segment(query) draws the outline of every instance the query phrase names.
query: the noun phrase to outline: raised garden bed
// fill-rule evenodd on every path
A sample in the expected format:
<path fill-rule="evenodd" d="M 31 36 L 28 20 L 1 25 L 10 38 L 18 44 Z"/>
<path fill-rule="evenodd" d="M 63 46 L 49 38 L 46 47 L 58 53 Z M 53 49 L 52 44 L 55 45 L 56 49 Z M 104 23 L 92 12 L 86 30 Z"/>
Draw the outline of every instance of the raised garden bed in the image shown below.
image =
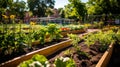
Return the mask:
<path fill-rule="evenodd" d="M 83 51 L 87 53 L 89 55 L 87 56 L 83 54 L 82 56 L 82 54 L 80 55 L 76 53 L 75 48 L 71 47 L 66 50 L 65 50 L 61 52 L 57 52 L 56 54 L 49 56 L 48 57 L 50 63 L 52 64 L 55 60 L 57 58 L 62 57 L 60 56 L 65 57 L 72 57 L 74 59 L 76 66 L 77 67 L 96 67 L 94 66 L 99 67 L 106 66 L 106 62 L 107 64 L 109 60 L 112 52 L 113 46 L 113 45 L 112 43 L 104 54 L 104 52 L 100 52 L 98 49 L 98 48 L 100 45 L 96 43 L 95 45 L 90 46 L 90 48 L 82 42 L 83 43 L 79 43 L 80 48 L 81 46 L 81 51 Z"/>
<path fill-rule="evenodd" d="M 54 46 L 53 47 L 55 46 L 54 45 L 56 46 L 55 47 L 57 48 L 53 48 L 52 47 L 53 46 L 45 47 L 47 48 L 40 49 L 35 51 L 21 56 L 13 59 L 13 60 L 8 61 L 4 63 L 0 64 L 0 67 L 4 66 L 5 67 L 11 66 L 12 67 L 17 65 L 21 62 L 25 60 L 27 60 L 31 58 L 34 54 L 39 53 L 37 54 L 42 54 L 46 56 L 50 55 L 54 53 L 59 50 L 60 50 L 66 47 L 72 45 L 70 44 L 71 40 L 67 40 L 69 41 L 64 41 L 60 43 L 58 43 L 59 46 L 57 46 L 57 44 L 52 45 Z M 49 49 L 49 47 L 52 48 L 52 49 Z M 51 45 L 51 44 L 50 43 L 50 45 Z M 42 51 L 41 52 L 41 50 L 42 50 Z M 29 52 L 29 51 L 28 50 L 28 52 Z M 47 51 L 49 52 L 46 52 Z M 17 55 L 18 55 L 18 54 L 17 53 Z M 2 60 L 2 59 L 1 58 L 1 60 Z"/>
<path fill-rule="evenodd" d="M 86 29 L 82 29 L 80 30 L 75 30 L 62 32 L 60 33 L 64 36 L 67 36 L 67 34 L 71 34 L 72 33 L 73 34 L 84 33 L 88 30 Z"/>
<path fill-rule="evenodd" d="M 109 45 L 108 49 L 107 49 L 97 64 L 96 67 L 107 67 L 107 66 L 109 62 L 113 52 L 114 44 L 112 42 L 111 45 Z"/>
<path fill-rule="evenodd" d="M 114 47 L 112 55 L 108 64 L 107 67 L 119 67 L 120 65 L 120 45 L 119 44 L 115 44 Z"/>
<path fill-rule="evenodd" d="M 45 43 L 44 45 L 40 44 L 39 45 L 39 41 L 33 43 L 36 44 L 37 42 L 37 45 L 33 46 L 31 46 L 33 47 L 29 49 L 27 48 L 28 47 L 24 48 L 24 52 L 18 53 L 14 53 L 10 55 L 6 55 L 2 57 L 1 55 L 0 59 L 0 63 L 2 63 L 9 60 L 22 55 L 25 54 L 29 53 L 30 52 L 38 50 L 49 46 L 54 45 L 58 43 L 60 43 L 66 41 L 68 39 L 61 39 L 56 41 L 55 39 L 54 41 Z"/>

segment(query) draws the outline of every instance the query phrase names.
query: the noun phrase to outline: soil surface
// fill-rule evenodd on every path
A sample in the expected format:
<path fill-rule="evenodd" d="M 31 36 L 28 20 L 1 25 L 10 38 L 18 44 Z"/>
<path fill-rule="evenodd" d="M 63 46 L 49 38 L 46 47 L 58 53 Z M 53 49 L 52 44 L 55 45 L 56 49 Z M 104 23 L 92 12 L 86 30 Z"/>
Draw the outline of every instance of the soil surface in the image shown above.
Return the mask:
<path fill-rule="evenodd" d="M 82 54 L 78 54 L 76 50 L 73 46 L 67 48 L 52 55 L 48 57 L 50 63 L 53 63 L 56 58 L 58 58 L 62 56 L 63 57 L 72 57 L 74 60 L 76 64 L 76 67 L 95 67 L 98 62 L 102 56 L 104 52 L 100 52 L 98 48 L 100 47 L 100 44 L 97 43 L 89 47 L 85 44 L 83 43 L 85 42 L 81 42 L 80 44 L 79 42 L 79 47 L 82 49 L 80 50 L 86 53 L 86 55 Z"/>
<path fill-rule="evenodd" d="M 36 50 L 38 50 L 42 48 L 50 46 L 63 41 L 66 41 L 68 39 L 61 39 L 59 40 L 53 40 L 52 42 L 48 42 L 44 44 L 45 45 L 40 44 L 36 46 L 32 46 L 32 48 L 25 47 L 23 51 L 21 52 L 15 52 L 10 55 L 4 55 L 0 54 L 0 64 L 12 59 L 26 54 Z"/>
<path fill-rule="evenodd" d="M 116 44 L 114 46 L 113 53 L 111 57 L 107 67 L 120 67 L 120 45 Z"/>

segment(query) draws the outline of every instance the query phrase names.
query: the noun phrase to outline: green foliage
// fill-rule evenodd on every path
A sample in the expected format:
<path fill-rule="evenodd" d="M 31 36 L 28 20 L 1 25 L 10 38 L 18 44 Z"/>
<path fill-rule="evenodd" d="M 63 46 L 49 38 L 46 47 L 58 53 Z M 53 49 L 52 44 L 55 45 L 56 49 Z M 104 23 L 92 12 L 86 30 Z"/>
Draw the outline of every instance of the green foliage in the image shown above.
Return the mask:
<path fill-rule="evenodd" d="M 89 0 L 87 4 L 88 12 L 88 14 L 96 15 L 97 13 L 97 15 L 104 14 L 119 14 L 120 12 L 120 5 L 119 7 L 120 1 L 118 0 L 106 0 L 108 1 L 104 0 Z"/>
<path fill-rule="evenodd" d="M 93 22 L 93 23 L 92 27 L 95 28 L 99 28 L 99 29 L 103 28 L 104 24 L 103 26 L 104 23 L 101 21 L 99 22 Z"/>
<path fill-rule="evenodd" d="M 55 60 L 55 66 L 58 67 L 75 67 L 75 62 L 71 59 L 67 57 L 64 58 L 62 57 L 58 58 Z"/>
<path fill-rule="evenodd" d="M 39 34 L 40 32 L 39 36 L 40 36 L 39 39 L 41 44 L 44 44 L 45 42 L 46 34 L 48 30 L 47 28 L 43 27 L 39 30 Z"/>
<path fill-rule="evenodd" d="M 11 54 L 15 52 L 19 52 L 23 51 L 24 43 L 25 40 L 24 35 L 23 33 L 15 34 L 10 32 L 8 33 L 3 34 L 5 35 L 0 35 L 1 42 L 0 46 L 2 50 L 2 54 L 1 52 L 0 55 L 6 55 Z"/>
<path fill-rule="evenodd" d="M 103 51 L 107 49 L 108 45 L 112 44 L 111 43 L 111 42 L 115 42 L 116 41 L 115 36 L 116 35 L 115 32 L 114 33 L 111 29 L 110 31 L 104 32 L 99 32 L 95 34 L 94 33 L 88 34 L 89 35 L 85 36 L 84 41 L 85 39 L 85 44 L 87 44 L 89 46 L 95 44 L 97 42 L 101 44 L 100 50 Z"/>
<path fill-rule="evenodd" d="M 67 50 L 63 53 L 67 56 L 71 57 L 74 51 L 73 51 L 70 49 Z"/>
<path fill-rule="evenodd" d="M 18 65 L 18 67 L 50 67 L 51 65 L 48 61 L 46 57 L 42 55 L 37 54 L 35 55 L 30 59 L 23 62 Z M 73 59 L 71 59 L 68 57 L 62 58 L 64 57 L 59 57 L 61 58 L 57 58 L 54 63 L 55 67 L 75 67 L 75 63 Z"/>
<path fill-rule="evenodd" d="M 50 37 L 51 41 L 54 39 L 60 39 L 62 37 L 61 32 L 61 31 L 57 26 L 59 25 L 55 24 L 48 24 L 47 28 L 48 30 L 49 35 L 50 33 Z"/>
<path fill-rule="evenodd" d="M 116 40 L 117 38 L 116 43 L 117 41 L 119 45 L 120 43 L 120 31 L 119 29 L 116 35 Z"/>
<path fill-rule="evenodd" d="M 85 29 L 85 26 L 83 25 L 67 25 L 63 27 L 71 28 L 69 29 L 71 30 L 81 30 Z"/>
<path fill-rule="evenodd" d="M 68 36 L 72 41 L 72 43 L 75 49 L 76 48 L 79 52 L 80 48 L 78 46 L 78 42 L 80 41 L 80 37 L 76 36 L 78 35 L 72 34 L 68 34 Z"/>
<path fill-rule="evenodd" d="M 58 11 L 61 18 L 65 18 L 65 12 L 63 8 L 58 8 Z"/>
<path fill-rule="evenodd" d="M 28 3 L 28 7 L 31 9 L 29 10 L 33 12 L 33 15 L 38 15 L 39 17 L 44 16 L 45 16 L 46 10 L 48 8 L 53 8 L 54 6 L 55 0 L 28 0 L 27 3 Z"/>
<path fill-rule="evenodd" d="M 44 63 L 48 60 L 47 59 L 46 57 L 42 55 L 37 54 L 33 56 L 32 59 L 34 61 L 38 61 L 43 64 L 46 64 Z"/>
<path fill-rule="evenodd" d="M 16 2 L 12 0 L 0 0 L 0 3 L 1 5 L 0 5 L 0 16 L 1 16 L 1 14 L 4 14 L 5 12 L 9 12 L 9 15 L 13 14 L 20 17 L 19 18 L 22 18 L 23 19 L 24 16 L 24 10 L 26 6 L 25 6 L 25 2 L 24 1 L 17 1 Z M 1 18 L 1 17 L 0 18 Z"/>
<path fill-rule="evenodd" d="M 82 51 L 81 52 L 81 47 L 78 46 L 78 42 L 81 40 L 80 37 L 76 36 L 78 35 L 72 34 L 68 34 L 69 38 L 72 40 L 72 44 L 73 46 L 76 50 L 79 55 L 82 55 L 88 57 L 90 56 L 86 53 Z"/>
<path fill-rule="evenodd" d="M 18 67 L 32 67 L 30 66 L 37 67 L 42 67 L 40 66 L 46 67 L 46 63 L 47 59 L 46 57 L 42 55 L 37 54 L 33 56 L 32 59 L 25 61 L 19 64 Z"/>
<path fill-rule="evenodd" d="M 68 18 L 77 19 L 75 18 L 82 20 L 83 20 L 86 14 L 86 10 L 87 11 L 84 3 L 83 3 L 79 0 L 69 0 L 70 3 L 69 4 L 65 6 L 65 17 Z"/>

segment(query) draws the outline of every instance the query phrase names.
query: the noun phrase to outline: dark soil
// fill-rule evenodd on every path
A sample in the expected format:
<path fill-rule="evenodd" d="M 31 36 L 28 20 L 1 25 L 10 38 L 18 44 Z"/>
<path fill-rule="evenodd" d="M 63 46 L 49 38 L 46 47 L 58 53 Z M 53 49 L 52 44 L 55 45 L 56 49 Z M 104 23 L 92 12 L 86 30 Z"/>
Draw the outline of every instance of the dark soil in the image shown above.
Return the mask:
<path fill-rule="evenodd" d="M 32 48 L 25 47 L 23 51 L 19 52 L 15 52 L 10 55 L 8 55 L 0 54 L 0 64 L 12 59 L 13 59 L 20 56 L 24 55 L 33 51 L 38 50 L 42 48 L 47 47 L 51 45 L 53 45 L 60 42 L 67 40 L 68 39 L 61 39 L 59 40 L 53 40 L 52 42 L 48 42 L 44 44 L 45 45 L 40 44 L 36 46 L 32 46 Z"/>
<path fill-rule="evenodd" d="M 113 53 L 111 57 L 107 67 L 119 67 L 120 65 L 120 45 L 116 44 L 114 46 Z"/>
<path fill-rule="evenodd" d="M 74 60 L 76 64 L 76 67 L 95 67 L 98 62 L 102 56 L 103 54 L 104 53 L 99 51 L 100 44 L 97 44 L 97 43 L 89 47 L 88 46 L 83 43 L 85 42 L 81 42 L 80 44 L 79 42 L 79 47 L 81 47 L 81 51 L 85 52 L 87 55 L 82 54 L 78 54 L 76 50 L 73 46 L 67 48 L 52 55 L 48 57 L 50 63 L 53 63 L 55 59 L 61 57 L 61 56 L 66 57 L 72 57 Z M 69 50 L 69 51 L 71 52 L 67 53 L 65 52 Z"/>

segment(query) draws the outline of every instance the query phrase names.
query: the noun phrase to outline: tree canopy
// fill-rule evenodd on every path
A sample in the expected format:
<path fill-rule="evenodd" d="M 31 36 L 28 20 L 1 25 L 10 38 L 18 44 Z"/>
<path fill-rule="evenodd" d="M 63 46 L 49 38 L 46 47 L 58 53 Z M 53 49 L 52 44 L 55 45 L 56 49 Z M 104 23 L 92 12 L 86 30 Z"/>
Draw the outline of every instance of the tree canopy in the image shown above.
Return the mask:
<path fill-rule="evenodd" d="M 28 6 L 31 12 L 32 10 L 33 14 L 34 15 L 38 15 L 40 17 L 45 16 L 46 10 L 48 8 L 53 8 L 54 6 L 55 1 L 53 0 L 28 0 Z"/>
<path fill-rule="evenodd" d="M 66 16 L 64 17 L 69 18 L 75 18 L 83 20 L 85 16 L 87 11 L 84 3 L 81 2 L 81 0 L 69 0 L 70 3 L 69 4 L 65 6 L 65 14 Z"/>
<path fill-rule="evenodd" d="M 100 14 L 98 15 L 103 14 L 120 14 L 120 7 L 119 3 L 120 5 L 120 0 L 89 0 L 88 4 L 87 2 L 88 14 L 94 14 L 92 15 L 96 14 Z"/>
<path fill-rule="evenodd" d="M 21 18 L 25 17 L 24 16 L 24 10 L 26 6 L 24 5 L 27 4 L 23 1 L 16 0 L 18 1 L 14 2 L 13 0 L 0 0 L 0 19 L 2 19 L 2 14 L 6 14 L 7 11 L 8 13 L 7 14 L 8 16 L 12 14 L 19 16 Z"/>

